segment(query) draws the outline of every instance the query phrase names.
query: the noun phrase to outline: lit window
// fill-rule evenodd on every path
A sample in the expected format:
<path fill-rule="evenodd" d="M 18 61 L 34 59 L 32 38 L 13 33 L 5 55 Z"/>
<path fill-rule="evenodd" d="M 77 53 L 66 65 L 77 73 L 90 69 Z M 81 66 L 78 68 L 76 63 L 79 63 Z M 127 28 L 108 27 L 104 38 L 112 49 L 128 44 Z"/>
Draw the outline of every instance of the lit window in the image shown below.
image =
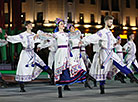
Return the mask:
<path fill-rule="evenodd" d="M 80 22 L 80 23 L 84 23 L 84 14 L 82 13 L 81 12 L 79 16 Z"/>

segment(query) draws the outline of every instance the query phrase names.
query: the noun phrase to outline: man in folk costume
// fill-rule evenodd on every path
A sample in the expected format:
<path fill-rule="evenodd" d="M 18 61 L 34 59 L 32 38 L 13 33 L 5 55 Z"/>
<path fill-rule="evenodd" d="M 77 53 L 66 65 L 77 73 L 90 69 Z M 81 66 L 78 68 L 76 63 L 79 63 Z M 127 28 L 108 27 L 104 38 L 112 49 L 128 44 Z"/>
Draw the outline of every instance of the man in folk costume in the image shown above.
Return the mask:
<path fill-rule="evenodd" d="M 135 56 L 136 52 L 136 46 L 134 42 L 135 36 L 132 32 L 128 32 L 128 41 L 123 47 L 123 51 L 126 52 L 126 56 L 125 56 L 124 60 L 127 65 L 127 66 L 133 73 L 133 70 L 131 68 L 133 67 L 136 72 L 138 72 L 138 63 L 136 59 L 136 54 Z M 134 82 L 132 80 L 129 81 Z"/>
<path fill-rule="evenodd" d="M 52 67 L 54 62 L 54 58 L 57 48 L 57 44 L 55 43 L 57 43 L 55 38 L 51 38 L 49 39 L 45 40 L 47 39 L 41 41 L 41 43 L 36 47 L 40 50 L 48 47 L 49 51 L 50 49 L 48 60 L 48 65 L 52 70 Z M 40 32 L 39 30 L 38 33 Z"/>
<path fill-rule="evenodd" d="M 26 21 L 25 24 L 26 29 L 27 29 L 26 31 L 21 33 L 17 35 L 11 36 L 7 36 L 7 34 L 5 34 L 5 38 L 6 38 L 8 42 L 10 42 L 14 44 L 17 43 L 21 43 L 23 47 L 23 50 L 21 52 L 17 68 L 15 80 L 19 82 L 20 84 L 20 92 L 25 92 L 24 86 L 24 82 L 29 82 L 33 80 L 38 77 L 38 76 L 43 70 L 47 72 L 51 76 L 53 75 L 52 71 L 41 59 L 34 51 L 34 44 L 40 42 L 40 39 L 36 39 L 34 40 L 35 33 L 34 33 L 30 30 L 32 30 L 32 23 L 30 21 Z"/>
<path fill-rule="evenodd" d="M 53 66 L 55 58 L 55 54 L 57 49 L 57 44 L 55 43 L 57 43 L 55 38 L 51 38 L 49 39 L 45 40 L 47 39 L 41 41 L 41 43 L 37 46 L 37 50 L 40 50 L 48 47 L 49 51 L 50 50 L 48 58 L 48 66 L 51 67 L 49 68 L 53 70 L 54 73 L 54 71 Z M 54 85 L 54 78 L 55 77 L 51 78 L 51 85 Z M 42 31 L 38 31 L 37 34 L 41 32 Z"/>
<path fill-rule="evenodd" d="M 93 62 L 92 66 L 90 70 L 90 75 L 96 79 L 96 80 L 100 82 L 100 93 L 102 94 L 106 93 L 104 91 L 104 86 L 105 82 L 108 72 L 113 64 L 122 72 L 126 74 L 132 81 L 138 83 L 138 80 L 135 78 L 130 69 L 129 70 L 117 54 L 113 51 L 114 45 L 116 42 L 116 40 L 109 28 L 113 25 L 113 19 L 115 19 L 111 16 L 108 16 L 108 15 L 104 18 L 105 26 L 105 27 L 97 32 L 97 33 L 91 35 L 83 38 L 81 42 L 80 41 L 80 45 L 83 44 L 88 44 L 92 43 L 95 44 L 95 49 L 94 49 L 96 52 L 94 56 Z"/>

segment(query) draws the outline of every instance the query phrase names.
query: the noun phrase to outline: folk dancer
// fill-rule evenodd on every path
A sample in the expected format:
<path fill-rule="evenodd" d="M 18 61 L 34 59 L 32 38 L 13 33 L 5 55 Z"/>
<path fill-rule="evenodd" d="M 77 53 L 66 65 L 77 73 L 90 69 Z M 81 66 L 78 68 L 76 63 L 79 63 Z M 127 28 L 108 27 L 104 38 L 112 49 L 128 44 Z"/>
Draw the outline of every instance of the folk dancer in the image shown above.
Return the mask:
<path fill-rule="evenodd" d="M 81 39 L 81 32 L 78 30 L 75 31 L 75 27 L 71 24 L 68 24 L 67 28 L 69 31 L 69 38 L 71 39 L 69 39 L 71 47 L 72 58 L 71 56 L 72 59 L 73 57 L 73 61 L 80 64 L 82 68 L 82 69 L 87 70 L 83 59 L 81 53 L 81 47 L 78 46 Z M 93 88 L 89 85 L 88 80 L 90 77 L 93 81 L 95 79 L 91 77 L 87 71 L 86 77 L 86 80 L 84 85 L 86 86 L 84 87 L 87 87 L 91 89 Z"/>
<path fill-rule="evenodd" d="M 58 87 L 58 97 L 60 98 L 64 97 L 62 95 L 62 86 L 73 84 L 73 83 L 81 81 L 80 80 L 80 79 L 85 81 L 85 79 L 84 75 L 86 74 L 86 71 L 82 69 L 80 65 L 77 64 L 79 63 L 74 64 L 73 62 L 72 64 L 73 60 L 72 62 L 70 58 L 71 54 L 70 56 L 69 40 L 69 34 L 65 32 L 64 33 L 65 26 L 64 21 L 58 18 L 56 19 L 57 29 L 56 27 L 57 32 L 53 34 L 49 34 L 47 33 L 43 34 L 39 35 L 41 34 L 36 35 L 36 37 L 40 37 L 40 39 L 48 36 L 50 37 L 54 37 L 57 41 L 58 48 L 55 55 L 54 73 L 55 77 L 55 82 Z M 83 78 L 84 77 L 84 80 Z"/>
<path fill-rule="evenodd" d="M 123 61 L 124 61 L 123 56 L 123 47 L 121 45 L 121 37 L 119 36 L 117 36 L 117 42 L 114 47 L 114 49 L 117 54 L 121 59 Z M 124 74 L 123 73 L 119 71 L 120 70 L 115 67 L 113 67 L 112 71 L 113 69 L 113 75 L 115 75 L 115 76 L 114 80 L 118 80 L 122 83 L 126 83 L 126 81 L 124 79 L 126 78 Z"/>
<path fill-rule="evenodd" d="M 128 41 L 123 47 L 123 51 L 126 52 L 126 56 L 125 56 L 124 60 L 127 65 L 128 68 L 133 72 L 134 72 L 131 68 L 133 67 L 136 72 L 138 72 L 138 62 L 137 62 L 135 54 L 136 54 L 136 46 L 134 42 L 135 36 L 133 33 L 129 32 L 128 33 Z M 133 82 L 133 80 L 130 80 L 130 82 Z"/>
<path fill-rule="evenodd" d="M 49 66 L 52 71 L 53 69 L 53 72 L 54 72 L 53 66 L 55 58 L 55 54 L 57 49 L 57 43 L 55 38 L 51 38 L 49 39 L 45 40 L 47 39 L 43 40 L 41 40 L 41 43 L 37 46 L 37 50 L 40 50 L 48 47 L 49 51 L 50 50 L 48 58 L 48 66 Z M 52 79 L 51 77 L 51 83 L 49 84 L 54 85 L 54 75 Z M 37 34 L 41 33 L 42 32 L 38 31 Z M 53 73 L 53 74 L 54 74 L 54 73 Z"/>
<path fill-rule="evenodd" d="M 100 82 L 100 93 L 103 94 L 105 93 L 104 88 L 104 86 L 108 72 L 109 72 L 112 65 L 113 64 L 122 72 L 126 74 L 131 80 L 137 83 L 138 83 L 138 81 L 134 76 L 130 69 L 128 69 L 126 65 L 123 62 L 119 56 L 113 51 L 114 45 L 116 42 L 116 40 L 109 28 L 111 27 L 113 23 L 113 19 L 115 19 L 111 16 L 106 16 L 104 20 L 105 23 L 105 27 L 96 33 L 86 37 L 84 37 L 80 43 L 80 45 L 83 44 L 88 44 L 92 43 L 95 44 L 96 47 L 95 48 L 96 52 L 93 59 L 93 63 L 89 73 L 98 81 Z"/>
<path fill-rule="evenodd" d="M 25 92 L 26 90 L 24 88 L 24 82 L 29 82 L 33 80 L 38 77 L 40 73 L 44 70 L 45 71 L 52 76 L 52 71 L 41 59 L 34 51 L 34 44 L 41 41 L 38 39 L 34 39 L 35 33 L 34 33 L 30 30 L 32 30 L 32 23 L 30 21 L 26 21 L 25 24 L 26 29 L 27 29 L 26 31 L 14 36 L 7 36 L 7 35 L 6 33 L 5 37 L 7 41 L 15 44 L 16 43 L 21 43 L 23 47 L 23 50 L 21 52 L 20 57 L 17 68 L 15 80 L 19 82 L 20 84 L 20 92 Z"/>

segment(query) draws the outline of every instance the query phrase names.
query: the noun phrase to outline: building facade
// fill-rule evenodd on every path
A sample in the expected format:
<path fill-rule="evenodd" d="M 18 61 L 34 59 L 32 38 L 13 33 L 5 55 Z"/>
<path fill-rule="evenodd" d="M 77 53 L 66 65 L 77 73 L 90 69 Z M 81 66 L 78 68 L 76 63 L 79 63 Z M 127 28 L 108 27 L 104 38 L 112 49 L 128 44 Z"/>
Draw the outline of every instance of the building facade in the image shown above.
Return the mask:
<path fill-rule="evenodd" d="M 75 27 L 80 27 L 89 28 L 93 27 L 97 29 L 101 28 L 104 23 L 104 17 L 109 14 L 109 15 L 113 15 L 115 19 L 114 20 L 114 27 L 118 27 L 119 26 L 123 27 L 123 29 L 128 29 L 137 30 L 138 28 L 138 0 L 18 0 L 16 1 L 21 1 L 21 21 L 22 23 L 27 20 L 31 20 L 34 24 L 41 25 L 48 27 L 55 26 L 54 22 L 56 18 L 60 18 L 66 21 L 67 22 L 76 24 L 75 25 Z M 5 0 L 4 6 L 5 20 L 5 24 L 7 24 L 8 14 L 8 0 Z M 10 12 L 12 12 L 12 6 L 14 5 L 11 5 L 13 0 L 9 0 L 10 2 Z M 10 13 L 10 22 L 12 22 L 12 13 Z"/>
<path fill-rule="evenodd" d="M 17 27 L 24 25 L 24 21 L 29 20 L 33 22 L 34 29 L 35 28 L 40 27 L 45 29 L 52 29 L 48 31 L 54 31 L 52 30 L 56 27 L 55 22 L 56 18 L 60 18 L 64 20 L 66 22 L 75 24 L 76 29 L 80 29 L 82 33 L 88 34 L 89 33 L 94 33 L 98 30 L 103 27 L 104 21 L 104 17 L 107 15 L 113 15 L 115 19 L 114 20 L 114 25 L 112 29 L 113 34 L 116 36 L 120 35 L 122 39 L 126 39 L 126 35 L 129 30 L 133 31 L 134 34 L 136 34 L 136 42 L 138 39 L 138 0 L 0 0 L 0 5 L 1 3 L 0 10 L 0 27 L 10 27 L 14 29 Z M 19 48 L 20 47 L 16 48 L 11 47 L 14 49 L 10 49 L 9 56 L 8 54 L 3 55 L 8 57 L 6 58 L 9 59 L 14 55 L 15 52 L 21 53 Z M 88 54 L 91 55 L 89 54 L 93 51 L 89 51 L 92 49 L 89 49 Z M 0 53 L 0 58 L 3 54 L 3 51 L 1 55 Z M 6 60 L 5 56 L 3 60 L 1 61 Z M 13 59 L 15 57 L 12 57 L 12 61 Z M 138 45 L 138 42 L 135 43 Z M 18 34 L 18 32 L 16 33 L 14 34 Z M 16 45 L 19 46 L 21 45 Z"/>

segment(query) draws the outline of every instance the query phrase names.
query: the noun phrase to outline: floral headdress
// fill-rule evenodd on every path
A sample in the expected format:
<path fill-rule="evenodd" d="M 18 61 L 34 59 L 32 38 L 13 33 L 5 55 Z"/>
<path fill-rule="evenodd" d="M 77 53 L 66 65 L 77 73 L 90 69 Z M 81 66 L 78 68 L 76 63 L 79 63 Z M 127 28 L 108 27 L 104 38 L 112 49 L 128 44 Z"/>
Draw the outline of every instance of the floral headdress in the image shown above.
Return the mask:
<path fill-rule="evenodd" d="M 62 19 L 58 18 L 57 17 L 55 21 L 57 26 L 58 26 L 59 22 L 64 21 Z"/>

